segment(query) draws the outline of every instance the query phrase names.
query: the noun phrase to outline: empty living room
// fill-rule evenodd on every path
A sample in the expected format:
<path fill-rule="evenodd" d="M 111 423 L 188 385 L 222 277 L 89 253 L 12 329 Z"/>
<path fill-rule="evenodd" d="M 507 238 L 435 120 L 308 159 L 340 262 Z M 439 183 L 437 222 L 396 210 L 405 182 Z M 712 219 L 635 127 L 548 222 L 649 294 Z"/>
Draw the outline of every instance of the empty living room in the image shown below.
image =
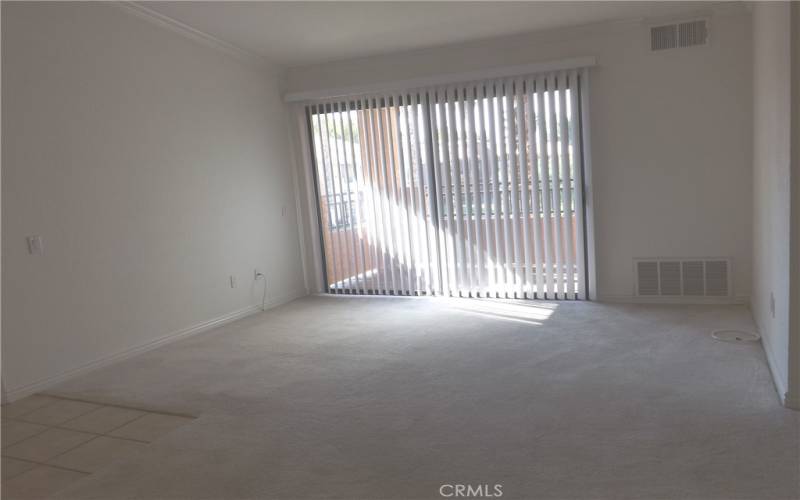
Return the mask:
<path fill-rule="evenodd" d="M 90 500 L 524 499 L 543 500 L 795 500 L 800 498 L 800 2 L 626 1 L 2 1 L 1 6 L 1 176 L 2 498 Z"/>

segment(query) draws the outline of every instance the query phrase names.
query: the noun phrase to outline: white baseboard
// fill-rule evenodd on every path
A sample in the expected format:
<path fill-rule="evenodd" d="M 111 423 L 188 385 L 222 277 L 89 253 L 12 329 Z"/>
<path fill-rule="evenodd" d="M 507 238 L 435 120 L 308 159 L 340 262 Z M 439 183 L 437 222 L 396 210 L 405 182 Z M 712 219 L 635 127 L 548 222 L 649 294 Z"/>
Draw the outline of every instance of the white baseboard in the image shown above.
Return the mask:
<path fill-rule="evenodd" d="M 647 304 L 733 304 L 749 304 L 750 300 L 749 296 L 703 297 L 695 297 L 677 296 L 673 297 L 657 296 L 652 297 L 646 296 L 624 295 L 602 295 L 598 298 L 597 302 L 618 303 Z"/>
<path fill-rule="evenodd" d="M 796 410 L 800 410 L 800 396 L 793 397 L 786 391 L 785 396 L 783 403 L 785 407 L 791 409 Z"/>
<path fill-rule="evenodd" d="M 152 350 L 161 346 L 204 332 L 208 331 L 259 312 L 261 312 L 261 305 L 252 305 L 170 333 L 141 345 L 107 356 L 92 361 L 54 376 L 48 377 L 15 389 L 7 390 L 3 395 L 3 403 L 11 402 L 21 398 L 50 388 L 69 379 Z M 265 304 L 265 309 L 270 309 L 289 302 L 297 298 L 307 295 L 304 290 L 299 290 L 268 300 Z"/>
<path fill-rule="evenodd" d="M 775 356 L 769 336 L 762 333 L 761 338 L 762 347 L 766 355 L 767 361 L 772 377 L 774 385 L 780 401 L 784 406 L 797 408 L 799 406 L 792 406 L 792 403 L 797 403 L 786 398 L 788 394 L 786 385 L 784 382 L 785 378 L 781 372 L 776 360 Z M 757 327 L 761 332 L 760 328 L 754 318 Z"/>
<path fill-rule="evenodd" d="M 765 329 L 762 329 L 758 322 L 756 311 L 755 303 L 751 303 L 750 307 L 752 314 L 754 323 L 757 329 L 761 334 L 761 343 L 767 359 L 767 363 L 770 370 L 774 386 L 778 395 L 780 403 L 785 407 L 793 409 L 800 409 L 800 398 L 792 397 L 788 391 L 788 387 L 785 381 L 787 379 L 782 372 L 780 366 L 777 362 L 777 356 L 771 342 L 771 338 Z"/>

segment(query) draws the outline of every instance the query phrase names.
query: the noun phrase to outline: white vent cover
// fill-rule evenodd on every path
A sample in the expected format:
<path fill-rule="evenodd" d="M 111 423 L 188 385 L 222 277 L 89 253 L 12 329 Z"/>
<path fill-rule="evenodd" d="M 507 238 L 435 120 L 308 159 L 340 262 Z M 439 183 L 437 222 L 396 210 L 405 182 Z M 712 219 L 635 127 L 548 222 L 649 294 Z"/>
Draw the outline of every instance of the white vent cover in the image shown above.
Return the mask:
<path fill-rule="evenodd" d="M 707 25 L 705 20 L 695 20 L 678 24 L 678 47 L 686 47 L 706 44 L 708 37 Z"/>
<path fill-rule="evenodd" d="M 693 259 L 636 259 L 636 294 L 640 296 L 698 296 L 721 297 L 730 296 L 730 260 L 725 258 L 703 259 L 691 258 Z"/>
<path fill-rule="evenodd" d="M 651 51 L 656 51 L 701 45 L 706 44 L 708 39 L 707 21 L 701 19 L 672 24 L 651 27 L 650 31 L 651 47 Z"/>

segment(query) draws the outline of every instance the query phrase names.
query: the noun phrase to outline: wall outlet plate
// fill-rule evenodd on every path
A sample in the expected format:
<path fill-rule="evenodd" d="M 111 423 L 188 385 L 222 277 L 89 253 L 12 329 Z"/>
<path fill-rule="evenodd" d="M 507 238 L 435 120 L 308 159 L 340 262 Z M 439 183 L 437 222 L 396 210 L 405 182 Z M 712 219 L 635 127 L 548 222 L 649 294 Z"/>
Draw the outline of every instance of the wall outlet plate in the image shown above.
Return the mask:
<path fill-rule="evenodd" d="M 231 275 L 230 277 L 229 275 L 230 287 L 231 288 L 236 288 L 237 285 L 235 276 Z"/>

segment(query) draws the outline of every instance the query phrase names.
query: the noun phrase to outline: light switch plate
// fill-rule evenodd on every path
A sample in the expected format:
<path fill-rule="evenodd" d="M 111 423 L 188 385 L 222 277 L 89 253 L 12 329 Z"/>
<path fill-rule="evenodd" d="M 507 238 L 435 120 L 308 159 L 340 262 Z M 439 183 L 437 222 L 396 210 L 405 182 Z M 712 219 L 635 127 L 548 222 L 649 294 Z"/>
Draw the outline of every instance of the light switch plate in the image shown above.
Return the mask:
<path fill-rule="evenodd" d="M 27 237 L 28 250 L 30 255 L 43 255 L 43 244 L 41 236 L 37 235 L 33 235 Z"/>
<path fill-rule="evenodd" d="M 774 294 L 772 291 L 770 294 L 770 301 L 769 303 L 770 307 L 770 311 L 772 318 L 775 318 L 775 303 Z"/>

